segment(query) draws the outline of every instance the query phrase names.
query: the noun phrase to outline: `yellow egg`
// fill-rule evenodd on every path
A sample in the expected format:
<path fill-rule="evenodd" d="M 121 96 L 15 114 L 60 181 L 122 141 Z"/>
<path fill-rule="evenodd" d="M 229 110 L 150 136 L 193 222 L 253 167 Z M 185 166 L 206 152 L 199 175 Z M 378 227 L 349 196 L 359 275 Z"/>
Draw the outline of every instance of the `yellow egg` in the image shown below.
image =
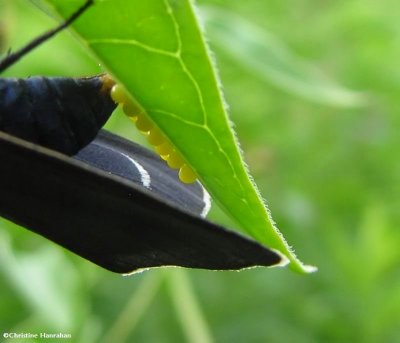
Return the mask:
<path fill-rule="evenodd" d="M 154 146 L 158 146 L 165 142 L 165 138 L 161 131 L 156 127 L 155 127 L 149 131 L 147 138 L 149 143 Z"/>
<path fill-rule="evenodd" d="M 167 160 L 167 163 L 169 167 L 173 169 L 177 169 L 181 168 L 184 164 L 184 161 L 180 154 L 175 150 L 173 150 L 170 154 Z"/>
<path fill-rule="evenodd" d="M 135 118 L 138 117 L 141 112 L 140 108 L 139 108 L 133 103 L 129 100 L 127 100 L 123 105 L 122 107 L 124 112 L 127 116 L 131 118 Z"/>
<path fill-rule="evenodd" d="M 127 98 L 122 86 L 121 86 L 117 84 L 113 86 L 111 90 L 111 97 L 115 103 L 119 104 L 125 102 Z"/>
<path fill-rule="evenodd" d="M 162 157 L 163 156 L 168 156 L 171 151 L 173 150 L 173 146 L 172 145 L 169 141 L 166 141 L 160 145 L 155 147 L 156 152 Z"/>
<path fill-rule="evenodd" d="M 149 119 L 144 115 L 140 115 L 135 123 L 138 130 L 143 132 L 147 132 L 151 130 L 153 127 L 154 126 L 150 119 Z"/>
<path fill-rule="evenodd" d="M 187 184 L 192 183 L 196 181 L 197 177 L 195 173 L 190 167 L 185 164 L 180 168 L 179 173 L 179 177 L 182 182 Z"/>

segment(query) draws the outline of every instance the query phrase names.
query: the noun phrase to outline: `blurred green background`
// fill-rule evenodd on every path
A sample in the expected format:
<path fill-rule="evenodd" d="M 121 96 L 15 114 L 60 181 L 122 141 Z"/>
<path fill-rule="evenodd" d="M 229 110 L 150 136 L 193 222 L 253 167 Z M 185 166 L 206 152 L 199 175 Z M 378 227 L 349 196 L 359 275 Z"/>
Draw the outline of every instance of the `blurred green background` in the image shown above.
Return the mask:
<path fill-rule="evenodd" d="M 400 220 L 399 201 L 400 187 L 399 136 L 400 44 L 400 2 L 391 0 L 285 1 L 202 0 L 198 2 L 220 73 L 226 98 L 248 165 L 279 227 L 303 261 L 317 265 L 320 272 L 302 277 L 286 269 L 254 269 L 241 272 L 211 272 L 198 270 L 160 269 L 125 278 L 105 271 L 26 230 L 0 218 L 0 332 L 71 332 L 73 342 L 301 342 L 400 342 Z M 101 72 L 101 67 L 87 55 L 70 33 L 64 33 L 39 49 L 6 72 L 7 76 L 50 75 L 80 76 Z M 0 52 L 15 49 L 55 24 L 54 20 L 27 0 L 0 0 Z M 108 128 L 137 141 L 141 138 L 124 117 L 116 113 L 108 124 Z M 233 224 L 215 207 L 210 218 L 228 225 Z"/>

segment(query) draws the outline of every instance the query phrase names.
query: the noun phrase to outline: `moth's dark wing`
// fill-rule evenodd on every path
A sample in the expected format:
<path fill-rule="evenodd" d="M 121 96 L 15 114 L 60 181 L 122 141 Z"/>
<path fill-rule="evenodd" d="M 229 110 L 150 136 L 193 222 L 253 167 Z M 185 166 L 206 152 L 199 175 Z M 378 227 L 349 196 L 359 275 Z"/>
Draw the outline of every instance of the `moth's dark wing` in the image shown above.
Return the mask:
<path fill-rule="evenodd" d="M 112 113 L 116 106 L 110 97 L 109 93 L 110 87 L 109 80 L 106 76 L 101 75 L 95 77 L 75 79 L 71 78 L 57 78 L 35 77 L 24 79 L 8 79 L 0 78 L 0 130 L 23 139 L 69 155 L 74 154 L 93 140 Z"/>
<path fill-rule="evenodd" d="M 167 204 L 156 195 L 132 182 L 97 169 L 58 153 L 26 142 L 6 134 L 0 132 L 0 159 L 3 163 L 0 169 L 0 215 L 44 236 L 83 257 L 113 272 L 126 273 L 143 268 L 172 265 L 188 267 L 220 270 L 229 269 L 238 269 L 257 265 L 268 266 L 280 263 L 283 259 L 277 253 L 239 235 Z"/>
<path fill-rule="evenodd" d="M 177 172 L 169 167 L 160 157 L 151 151 L 137 144 L 103 130 L 101 130 L 95 140 L 77 154 L 75 158 L 102 170 L 115 175 L 120 176 L 150 190 L 159 197 L 159 199 L 188 211 L 197 215 L 205 216 L 210 208 L 210 199 L 208 194 L 199 182 L 191 184 L 184 184 L 179 180 Z"/>

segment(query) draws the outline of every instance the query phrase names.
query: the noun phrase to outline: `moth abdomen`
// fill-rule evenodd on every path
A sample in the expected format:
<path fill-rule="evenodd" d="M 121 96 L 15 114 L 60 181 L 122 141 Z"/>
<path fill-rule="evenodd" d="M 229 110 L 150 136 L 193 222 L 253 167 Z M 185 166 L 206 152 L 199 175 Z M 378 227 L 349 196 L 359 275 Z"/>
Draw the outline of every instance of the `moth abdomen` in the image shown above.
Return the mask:
<path fill-rule="evenodd" d="M 74 154 L 93 140 L 112 113 L 116 106 L 110 97 L 110 90 L 113 83 L 107 75 L 100 75 L 88 78 L 59 78 L 33 77 L 25 79 L 0 79 L 0 130 L 26 140 L 70 155 Z"/>

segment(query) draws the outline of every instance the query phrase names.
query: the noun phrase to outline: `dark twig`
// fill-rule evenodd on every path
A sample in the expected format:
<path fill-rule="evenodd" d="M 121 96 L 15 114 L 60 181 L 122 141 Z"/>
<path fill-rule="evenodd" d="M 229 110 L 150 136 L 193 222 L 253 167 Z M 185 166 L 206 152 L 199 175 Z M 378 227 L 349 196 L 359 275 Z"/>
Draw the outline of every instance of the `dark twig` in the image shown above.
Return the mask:
<path fill-rule="evenodd" d="M 67 19 L 67 20 L 57 27 L 43 34 L 32 41 L 24 47 L 17 51 L 13 53 L 7 55 L 4 59 L 0 61 L 0 73 L 16 62 L 28 53 L 67 27 L 74 21 L 89 7 L 94 3 L 94 0 L 87 0 L 83 6 L 81 7 Z"/>

